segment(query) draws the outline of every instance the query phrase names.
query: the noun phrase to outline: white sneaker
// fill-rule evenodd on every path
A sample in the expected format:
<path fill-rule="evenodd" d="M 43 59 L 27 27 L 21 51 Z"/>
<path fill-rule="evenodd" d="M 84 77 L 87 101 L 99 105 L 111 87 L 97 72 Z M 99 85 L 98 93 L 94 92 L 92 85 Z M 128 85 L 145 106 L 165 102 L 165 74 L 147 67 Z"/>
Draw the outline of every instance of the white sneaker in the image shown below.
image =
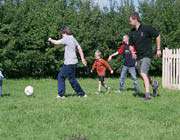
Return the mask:
<path fill-rule="evenodd" d="M 61 96 L 57 95 L 56 99 L 65 99 L 65 96 Z"/>
<path fill-rule="evenodd" d="M 82 97 L 87 98 L 88 96 L 86 94 Z"/>
<path fill-rule="evenodd" d="M 79 98 L 83 97 L 81 98 L 87 98 L 87 97 L 86 93 L 84 96 L 79 96 Z"/>

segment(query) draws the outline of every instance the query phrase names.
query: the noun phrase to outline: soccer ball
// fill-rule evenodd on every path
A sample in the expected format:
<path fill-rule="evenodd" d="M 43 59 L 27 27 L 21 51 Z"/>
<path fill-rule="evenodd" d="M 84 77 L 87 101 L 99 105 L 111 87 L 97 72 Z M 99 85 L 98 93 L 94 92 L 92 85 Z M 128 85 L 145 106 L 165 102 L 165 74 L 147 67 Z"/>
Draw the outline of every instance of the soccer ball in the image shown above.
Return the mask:
<path fill-rule="evenodd" d="M 31 96 L 33 93 L 33 87 L 29 85 L 30 86 L 25 87 L 24 93 L 28 96 Z"/>

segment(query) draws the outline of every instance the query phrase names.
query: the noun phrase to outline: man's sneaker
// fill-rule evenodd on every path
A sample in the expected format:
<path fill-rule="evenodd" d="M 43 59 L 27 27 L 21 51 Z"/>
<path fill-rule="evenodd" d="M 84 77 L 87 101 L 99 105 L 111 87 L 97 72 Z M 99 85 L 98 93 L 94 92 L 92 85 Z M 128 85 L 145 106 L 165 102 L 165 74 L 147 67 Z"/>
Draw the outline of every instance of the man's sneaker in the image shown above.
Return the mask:
<path fill-rule="evenodd" d="M 150 93 L 145 93 L 144 101 L 145 100 L 150 100 L 151 98 Z"/>
<path fill-rule="evenodd" d="M 154 97 L 158 96 L 158 85 L 159 87 L 158 81 L 154 80 L 152 85 L 153 89 L 153 95 Z"/>
<path fill-rule="evenodd" d="M 56 99 L 65 99 L 65 96 L 63 96 L 57 95 Z"/>

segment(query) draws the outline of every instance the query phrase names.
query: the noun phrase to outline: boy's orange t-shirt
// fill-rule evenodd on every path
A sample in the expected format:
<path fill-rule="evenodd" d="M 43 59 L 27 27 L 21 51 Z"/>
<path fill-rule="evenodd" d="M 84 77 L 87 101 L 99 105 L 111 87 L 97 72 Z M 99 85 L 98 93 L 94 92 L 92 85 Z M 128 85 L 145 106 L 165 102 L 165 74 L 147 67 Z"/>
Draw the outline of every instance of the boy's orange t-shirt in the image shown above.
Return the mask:
<path fill-rule="evenodd" d="M 92 67 L 92 70 L 96 69 L 97 72 L 99 76 L 105 76 L 105 74 L 107 67 L 111 72 L 112 69 L 110 65 L 109 66 L 108 62 L 103 59 L 96 59 Z"/>

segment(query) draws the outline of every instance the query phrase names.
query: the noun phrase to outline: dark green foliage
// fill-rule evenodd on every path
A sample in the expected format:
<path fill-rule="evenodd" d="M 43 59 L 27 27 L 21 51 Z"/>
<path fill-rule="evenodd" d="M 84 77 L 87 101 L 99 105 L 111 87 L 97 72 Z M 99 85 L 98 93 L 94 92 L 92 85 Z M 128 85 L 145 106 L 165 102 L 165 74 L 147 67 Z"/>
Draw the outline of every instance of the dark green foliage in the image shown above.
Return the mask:
<path fill-rule="evenodd" d="M 130 28 L 128 22 L 128 18 L 131 12 L 135 9 L 131 1 L 127 0 L 115 10 L 111 8 L 110 12 L 106 10 L 102 11 L 99 7 L 93 7 L 89 1 L 71 0 L 66 1 L 62 0 L 16 0 L 12 2 L 11 0 L 6 0 L 4 4 L 0 5 L 0 68 L 4 70 L 8 76 L 15 77 L 34 76 L 38 77 L 55 75 L 63 61 L 63 46 L 55 47 L 47 43 L 48 37 L 59 39 L 59 28 L 65 25 L 69 26 L 82 47 L 90 68 L 94 58 L 94 53 L 96 49 L 100 49 L 103 53 L 104 58 L 107 59 L 110 54 L 116 51 L 119 43 L 122 39 L 123 35 L 129 32 Z M 180 14 L 179 10 L 180 4 L 178 0 L 166 0 L 162 1 L 158 0 L 155 2 L 151 1 L 140 3 L 139 10 L 141 14 L 143 22 L 147 24 L 151 24 L 155 27 L 160 30 L 162 38 L 162 48 L 166 47 L 175 48 L 179 47 L 180 23 Z M 161 60 L 154 60 L 153 63 L 152 68 L 157 74 L 161 72 Z M 121 65 L 120 57 L 116 57 L 111 63 L 112 66 L 117 72 Z M 82 64 L 80 62 L 79 69 L 81 71 Z"/>

